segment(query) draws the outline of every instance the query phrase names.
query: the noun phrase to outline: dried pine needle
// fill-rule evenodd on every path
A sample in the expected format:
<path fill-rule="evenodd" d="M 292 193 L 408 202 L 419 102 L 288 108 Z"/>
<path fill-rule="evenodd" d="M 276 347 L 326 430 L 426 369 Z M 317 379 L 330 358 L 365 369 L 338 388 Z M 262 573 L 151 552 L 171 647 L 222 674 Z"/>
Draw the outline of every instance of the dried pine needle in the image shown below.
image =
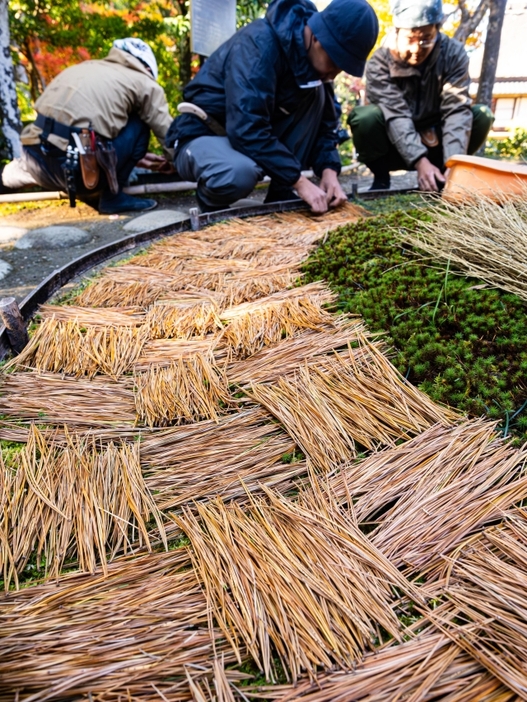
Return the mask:
<path fill-rule="evenodd" d="M 162 517 L 141 474 L 138 443 L 117 445 L 112 442 L 99 448 L 94 441 L 66 434 L 67 445 L 58 447 L 46 440 L 38 429 L 33 425 L 26 445 L 17 456 L 16 475 L 12 477 L 4 467 L 4 487 L 9 490 L 2 523 L 4 562 L 0 563 L 0 571 L 7 572 L 5 587 L 24 569 L 32 555 L 36 554 L 37 568 L 43 568 L 46 577 L 57 578 L 66 560 L 76 560 L 82 571 L 93 572 L 99 562 L 104 567 L 118 553 L 136 546 L 150 548 L 147 524 L 152 514 L 162 538 L 165 539 Z"/>
<path fill-rule="evenodd" d="M 217 421 L 230 402 L 225 376 L 215 362 L 212 354 L 195 353 L 187 356 L 183 356 L 166 366 L 151 365 L 144 373 L 136 372 L 134 377 L 137 414 L 140 422 L 149 426 L 164 426 L 203 419 L 213 419 Z"/>
<path fill-rule="evenodd" d="M 236 661 L 219 630 L 209 630 L 206 599 L 189 563 L 187 549 L 177 549 L 168 553 L 142 555 L 134 558 L 120 558 L 107 566 L 107 574 L 100 569 L 93 575 L 73 573 L 62 577 L 58 584 L 52 583 L 25 588 L 0 600 L 0 645 L 2 652 L 0 659 L 0 701 L 7 702 L 17 699 L 40 699 L 67 700 L 89 697 L 102 700 L 161 700 L 160 693 L 172 702 L 192 702 L 185 669 L 209 671 L 212 680 L 214 659 L 223 656 L 225 666 Z M 240 679 L 240 673 L 228 673 L 230 681 Z"/>
<path fill-rule="evenodd" d="M 220 318 L 226 324 L 221 340 L 227 344 L 236 356 L 244 357 L 252 355 L 263 347 L 276 345 L 284 338 L 295 336 L 307 329 L 316 330 L 333 325 L 333 318 L 322 306 L 334 301 L 334 295 L 322 285 L 316 283 L 272 295 L 253 302 L 232 307 L 222 312 Z"/>
<path fill-rule="evenodd" d="M 520 196 L 504 196 L 497 202 L 473 192 L 469 193 L 468 203 L 461 206 L 445 200 L 427 210 L 431 221 L 420 222 L 416 233 L 403 232 L 399 234 L 405 241 L 439 260 L 449 261 L 452 267 L 463 271 L 466 275 L 482 279 L 491 285 L 516 294 L 523 300 L 527 300 L 527 267 L 524 254 L 527 241 L 527 190 Z"/>
<path fill-rule="evenodd" d="M 441 596 L 445 603 L 427 614 L 429 619 L 521 698 L 525 700 L 527 680 L 527 620 L 525 606 L 525 582 L 527 575 L 527 516 L 524 510 L 519 510 L 509 516 L 503 524 L 493 527 L 470 539 L 460 547 L 450 560 L 448 581 L 445 587 L 437 589 L 436 597 Z"/>
<path fill-rule="evenodd" d="M 287 674 L 294 682 L 304 669 L 313 677 L 318 667 L 350 669 L 374 643 L 382 628 L 397 640 L 401 640 L 401 626 L 393 610 L 394 585 L 417 597 L 415 590 L 371 545 L 354 524 L 354 520 L 335 507 L 334 503 L 319 491 L 302 494 L 295 503 L 266 490 L 266 501 L 254 498 L 245 510 L 234 504 L 226 507 L 220 499 L 195 506 L 196 513 L 184 508 L 182 517 L 174 517 L 191 541 L 191 552 L 197 573 L 204 585 L 211 610 L 219 626 L 241 659 L 242 641 L 268 679 L 273 679 L 272 644 Z"/>
<path fill-rule="evenodd" d="M 115 379 L 127 372 L 140 355 L 147 338 L 147 331 L 145 327 L 132 325 L 120 326 L 85 324 L 75 319 L 64 321 L 51 317 L 42 321 L 29 343 L 19 355 L 8 366 L 17 368 L 30 367 L 40 371 L 47 371 L 53 373 L 63 373 L 67 375 L 92 377 L 98 373 L 109 375 Z"/>
<path fill-rule="evenodd" d="M 22 419 L 36 419 L 42 422 L 64 424 L 79 427 L 107 426 L 128 428 L 134 425 L 137 419 L 133 390 L 128 380 L 114 381 L 106 377 L 95 377 L 91 379 L 65 377 L 55 374 L 30 372 L 3 374 L 0 384 L 0 413 Z"/>
<path fill-rule="evenodd" d="M 362 338 L 360 348 L 363 352 L 360 356 L 351 349 L 320 360 L 317 365 L 301 368 L 293 377 L 282 377 L 273 385 L 253 384 L 247 394 L 262 405 L 281 422 L 301 449 L 320 470 L 329 471 L 356 455 L 356 443 L 371 450 L 380 445 L 394 445 L 396 440 L 406 438 L 419 433 L 438 421 L 447 426 L 455 417 L 453 413 L 436 405 L 425 395 L 404 380 L 376 346 Z"/>
<path fill-rule="evenodd" d="M 145 437 L 141 443 L 141 461 L 146 477 L 146 483 L 151 490 L 160 509 L 176 509 L 196 501 L 203 501 L 220 495 L 225 501 L 235 499 L 239 502 L 247 502 L 248 492 L 259 491 L 262 485 L 272 486 L 282 491 L 292 487 L 293 478 L 306 473 L 305 463 L 297 460 L 290 463 L 282 463 L 282 457 L 294 456 L 295 444 L 279 425 L 272 423 L 270 415 L 256 407 L 221 418 L 217 423 L 209 421 L 172 428 L 161 433 Z"/>

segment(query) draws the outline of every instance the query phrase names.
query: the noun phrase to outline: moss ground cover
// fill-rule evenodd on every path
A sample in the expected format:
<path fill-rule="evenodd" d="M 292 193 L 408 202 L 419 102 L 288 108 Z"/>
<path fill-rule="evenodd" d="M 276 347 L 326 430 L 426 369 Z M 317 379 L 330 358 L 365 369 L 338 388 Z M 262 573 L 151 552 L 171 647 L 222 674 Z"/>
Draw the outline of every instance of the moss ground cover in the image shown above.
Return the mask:
<path fill-rule="evenodd" d="M 372 331 L 385 332 L 387 341 L 394 349 L 393 361 L 403 375 L 437 401 L 451 405 L 471 415 L 501 420 L 504 434 L 514 435 L 517 441 L 527 440 L 527 339 L 526 306 L 514 295 L 488 288 L 479 280 L 458 275 L 448 266 L 420 258 L 409 248 L 397 242 L 396 231 L 402 228 L 416 228 L 418 220 L 427 218 L 426 208 L 391 212 L 386 213 L 334 230 L 303 266 L 308 281 L 325 279 L 339 296 L 337 305 L 340 311 L 361 314 Z"/>

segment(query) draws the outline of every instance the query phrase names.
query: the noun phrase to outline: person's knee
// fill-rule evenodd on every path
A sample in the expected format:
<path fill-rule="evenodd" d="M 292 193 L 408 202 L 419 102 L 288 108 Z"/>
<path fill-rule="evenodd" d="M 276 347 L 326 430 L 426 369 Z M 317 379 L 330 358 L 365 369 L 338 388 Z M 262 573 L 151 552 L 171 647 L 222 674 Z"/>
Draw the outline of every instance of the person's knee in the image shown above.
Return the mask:
<path fill-rule="evenodd" d="M 150 127 L 135 114 L 131 114 L 126 125 L 113 140 L 120 164 L 125 163 L 129 160 L 136 162 L 143 158 L 147 151 L 150 137 Z"/>
<path fill-rule="evenodd" d="M 376 105 L 356 106 L 352 111 L 348 120 L 348 124 L 355 140 L 362 137 L 369 138 L 372 131 L 386 130 L 384 116 L 381 109 Z"/>
<path fill-rule="evenodd" d="M 468 154 L 472 154 L 478 151 L 484 144 L 494 121 L 494 115 L 488 106 L 479 104 L 472 106 L 473 121 L 471 133 L 467 150 Z"/>
<path fill-rule="evenodd" d="M 210 198 L 218 199 L 233 202 L 248 195 L 254 188 L 261 176 L 261 171 L 257 164 L 250 159 L 244 158 L 233 163 L 227 164 L 220 168 L 208 173 L 205 171 L 202 175 L 199 181 L 200 189 Z"/>
<path fill-rule="evenodd" d="M 142 121 L 139 130 L 138 128 L 135 144 L 134 143 L 132 158 L 137 161 L 144 157 L 147 152 L 150 138 L 150 130 L 148 126 Z"/>
<path fill-rule="evenodd" d="M 387 133 L 385 120 L 381 108 L 375 105 L 367 105 L 354 108 L 348 120 L 348 124 L 351 130 L 354 144 L 358 157 L 359 161 L 366 163 L 374 161 L 387 155 L 390 149 L 390 144 Z"/>
<path fill-rule="evenodd" d="M 472 106 L 471 110 L 473 115 L 473 124 L 480 126 L 481 129 L 485 129 L 488 132 L 491 128 L 495 118 L 495 116 L 487 105 L 479 104 Z"/>

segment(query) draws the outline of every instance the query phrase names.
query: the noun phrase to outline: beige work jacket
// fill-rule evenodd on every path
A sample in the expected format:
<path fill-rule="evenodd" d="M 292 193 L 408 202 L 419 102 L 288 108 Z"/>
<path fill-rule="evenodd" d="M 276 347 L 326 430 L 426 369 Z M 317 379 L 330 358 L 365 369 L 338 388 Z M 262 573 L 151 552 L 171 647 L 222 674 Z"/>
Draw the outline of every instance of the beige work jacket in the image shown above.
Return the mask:
<path fill-rule="evenodd" d="M 90 60 L 69 67 L 56 76 L 36 102 L 36 111 L 69 126 L 87 127 L 91 125 L 98 134 L 108 139 L 115 138 L 127 123 L 131 113 L 136 113 L 151 129 L 162 143 L 172 121 L 163 89 L 155 80 L 143 63 L 123 50 L 112 48 L 107 57 L 101 60 Z M 43 131 L 32 123 L 23 130 L 21 138 L 23 145 L 40 144 L 39 136 Z M 50 133 L 48 141 L 60 149 L 66 150 L 68 141 Z"/>

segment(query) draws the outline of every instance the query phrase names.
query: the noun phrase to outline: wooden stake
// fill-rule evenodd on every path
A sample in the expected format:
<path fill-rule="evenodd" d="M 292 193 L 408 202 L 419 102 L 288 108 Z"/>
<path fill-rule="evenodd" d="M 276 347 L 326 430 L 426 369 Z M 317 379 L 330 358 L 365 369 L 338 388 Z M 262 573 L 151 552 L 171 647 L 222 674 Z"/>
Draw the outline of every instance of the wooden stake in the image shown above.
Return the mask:
<path fill-rule="evenodd" d="M 15 353 L 20 353 L 29 341 L 29 339 L 25 323 L 20 311 L 19 307 L 14 296 L 0 299 L 0 315 L 5 326 L 10 344 Z"/>

